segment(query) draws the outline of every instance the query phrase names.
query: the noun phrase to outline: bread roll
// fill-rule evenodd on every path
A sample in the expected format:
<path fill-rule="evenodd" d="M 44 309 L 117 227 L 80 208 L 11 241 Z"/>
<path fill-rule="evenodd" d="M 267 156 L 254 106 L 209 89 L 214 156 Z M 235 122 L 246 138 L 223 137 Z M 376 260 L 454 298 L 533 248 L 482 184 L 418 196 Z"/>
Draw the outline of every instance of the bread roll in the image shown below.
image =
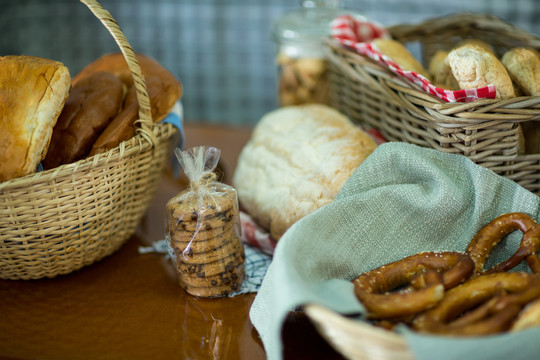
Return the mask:
<path fill-rule="evenodd" d="M 139 107 L 136 95 L 136 88 L 131 86 L 124 102 L 123 109 L 106 128 L 97 139 L 91 149 L 90 155 L 93 155 L 105 152 L 117 146 L 122 142 L 127 140 L 134 136 L 136 132 L 136 127 L 135 122 L 139 117 Z M 146 79 L 146 88 L 150 99 L 152 116 L 154 120 L 158 119 L 162 120 L 170 111 L 170 108 L 166 109 L 169 104 L 158 103 L 160 99 L 166 91 L 163 81 L 155 76 L 151 76 Z M 151 105 L 156 103 L 156 106 Z"/>
<path fill-rule="evenodd" d="M 69 71 L 66 66 L 59 62 L 48 59 L 28 56 L 5 56 L 0 58 L 0 182 L 34 173 L 37 166 L 46 154 L 48 149 L 53 128 L 68 96 L 71 84 Z"/>
<path fill-rule="evenodd" d="M 256 126 L 252 136 L 241 152 L 233 178 L 233 184 L 237 188 L 240 205 L 263 227 L 268 229 L 273 239 L 278 240 L 291 225 L 306 215 L 331 202 L 354 171 L 376 147 L 374 140 L 365 132 L 356 127 L 348 118 L 328 106 L 312 104 L 308 105 L 285 107 L 271 112 L 262 117 Z"/>
<path fill-rule="evenodd" d="M 540 55 L 536 50 L 531 48 L 520 47 L 518 48 L 513 48 L 505 53 L 502 58 L 502 62 L 512 79 L 523 92 L 525 95 L 536 96 L 540 94 Z"/>
<path fill-rule="evenodd" d="M 136 134 L 135 121 L 139 116 L 138 112 L 139 108 L 136 96 L 136 88 L 131 86 L 125 98 L 122 110 L 107 126 L 92 145 L 89 155 L 92 156 L 101 153 L 103 153 L 117 146 L 122 142 L 131 138 Z"/>
<path fill-rule="evenodd" d="M 398 41 L 391 39 L 377 39 L 372 42 L 382 54 L 387 56 L 399 65 L 406 71 L 412 71 L 422 75 L 430 80 L 430 77 L 428 72 L 412 54 L 408 50 L 403 44 Z"/>
<path fill-rule="evenodd" d="M 50 169 L 65 164 L 71 163 L 87 157 L 94 143 L 101 133 L 119 112 L 122 106 L 124 86 L 117 76 L 108 72 L 96 72 L 73 85 L 70 95 L 54 129 L 49 151 L 43 162 L 44 169 Z"/>
<path fill-rule="evenodd" d="M 168 114 L 174 105 L 182 95 L 182 87 L 180 82 L 170 72 L 154 59 L 148 56 L 141 54 L 135 54 L 145 79 L 155 77 L 161 81 L 161 90 L 155 94 L 150 99 L 153 115 L 154 122 L 159 122 Z M 130 70 L 122 53 L 111 53 L 103 56 L 88 65 L 73 78 L 73 85 L 82 79 L 95 72 L 104 71 L 111 72 L 120 78 L 121 81 L 129 87 L 133 86 L 133 78 Z"/>
<path fill-rule="evenodd" d="M 452 72 L 448 59 L 448 51 L 438 50 L 432 57 L 429 62 L 428 71 L 432 79 L 433 84 L 438 87 L 449 90 L 458 90 L 459 86 Z"/>
<path fill-rule="evenodd" d="M 483 87 L 491 84 L 495 85 L 497 92 L 497 97 L 504 99 L 511 98 L 515 96 L 513 85 L 510 77 L 504 66 L 494 54 L 488 51 L 484 47 L 470 43 L 455 48 L 449 53 L 448 58 L 452 72 L 458 83 L 461 89 L 470 89 Z"/>
<path fill-rule="evenodd" d="M 90 156 L 107 151 L 117 146 L 122 142 L 132 137 L 135 133 L 135 122 L 139 117 L 139 108 L 132 74 L 122 53 L 113 53 L 104 56 L 87 65 L 73 80 L 74 84 L 95 72 L 104 71 L 110 72 L 119 77 L 129 90 L 123 110 L 110 124 L 96 141 L 91 150 Z M 182 85 L 171 73 L 155 60 L 148 56 L 140 54 L 136 54 L 143 75 L 145 80 L 151 108 L 153 121 L 157 123 L 166 117 L 174 105 L 182 97 Z"/>

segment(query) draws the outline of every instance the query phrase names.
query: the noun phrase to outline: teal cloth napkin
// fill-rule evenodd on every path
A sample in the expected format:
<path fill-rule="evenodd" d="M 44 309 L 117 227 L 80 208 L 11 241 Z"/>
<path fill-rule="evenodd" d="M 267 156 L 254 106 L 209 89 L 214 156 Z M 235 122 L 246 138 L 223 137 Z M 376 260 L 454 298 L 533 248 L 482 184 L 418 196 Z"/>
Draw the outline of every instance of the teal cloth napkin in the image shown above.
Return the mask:
<path fill-rule="evenodd" d="M 334 201 L 300 220 L 289 229 L 279 241 L 271 264 L 250 311 L 250 318 L 261 336 L 269 359 L 282 359 L 281 327 L 289 310 L 308 303 L 320 304 L 343 314 L 364 312 L 362 305 L 356 300 L 350 280 L 363 272 L 421 251 L 464 251 L 474 234 L 485 224 L 501 214 L 509 212 L 525 212 L 538 221 L 540 198 L 511 181 L 475 164 L 464 156 L 449 154 L 404 143 L 387 143 L 378 147 L 358 168 L 345 185 Z M 407 331 L 403 334 L 416 359 L 540 359 L 540 328 L 517 333 L 462 340 L 422 335 Z M 503 260 L 512 254 L 521 238 L 521 233 L 512 234 L 496 248 L 486 266 Z M 518 270 L 528 269 L 523 265 Z"/>

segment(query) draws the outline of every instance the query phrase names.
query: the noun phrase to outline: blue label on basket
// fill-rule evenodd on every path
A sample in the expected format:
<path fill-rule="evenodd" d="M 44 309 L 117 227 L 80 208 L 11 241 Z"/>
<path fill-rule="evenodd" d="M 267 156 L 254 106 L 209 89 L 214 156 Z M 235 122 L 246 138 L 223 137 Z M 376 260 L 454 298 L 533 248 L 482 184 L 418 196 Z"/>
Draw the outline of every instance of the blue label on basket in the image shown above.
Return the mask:
<path fill-rule="evenodd" d="M 182 104 L 179 100 L 173 107 L 170 112 L 162 121 L 164 123 L 169 123 L 173 125 L 177 128 L 179 132 L 181 137 L 176 147 L 182 148 L 184 143 L 183 119 L 183 108 Z"/>
<path fill-rule="evenodd" d="M 184 141 L 183 118 L 183 108 L 182 104 L 179 100 L 173 107 L 170 112 L 162 121 L 164 123 L 169 123 L 173 125 L 178 129 L 180 136 L 179 140 L 175 146 L 178 148 L 183 149 Z M 178 162 L 175 157 L 173 152 L 171 159 L 171 168 L 174 178 L 179 178 L 181 169 Z"/>

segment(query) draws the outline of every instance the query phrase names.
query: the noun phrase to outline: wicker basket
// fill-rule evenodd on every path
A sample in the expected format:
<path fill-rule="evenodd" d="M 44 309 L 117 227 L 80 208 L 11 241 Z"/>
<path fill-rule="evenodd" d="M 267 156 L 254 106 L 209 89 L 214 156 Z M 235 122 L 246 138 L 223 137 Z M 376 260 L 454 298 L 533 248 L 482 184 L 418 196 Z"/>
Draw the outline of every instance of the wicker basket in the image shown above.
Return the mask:
<path fill-rule="evenodd" d="M 347 318 L 327 308 L 320 305 L 311 304 L 305 307 L 305 312 L 323 338 L 338 352 L 346 358 L 352 360 L 370 359 L 377 360 L 383 360 L 387 359 L 398 360 L 412 360 L 414 357 L 403 337 L 395 333 L 379 328 L 373 326 L 367 323 Z"/>
<path fill-rule="evenodd" d="M 111 33 L 125 57 L 134 79 L 140 106 L 137 135 L 108 152 L 53 169 L 0 183 L 0 279 L 35 279 L 66 274 L 91 264 L 114 252 L 131 237 L 145 212 L 154 194 L 169 154 L 172 139 L 176 130 L 171 124 L 153 124 L 149 100 L 144 80 L 134 53 L 114 19 L 95 0 L 80 0 L 86 5 Z"/>
<path fill-rule="evenodd" d="M 336 40 L 328 39 L 324 47 L 328 58 L 331 88 L 331 104 L 364 127 L 379 129 L 387 140 L 406 142 L 447 152 L 465 155 L 478 164 L 488 168 L 501 175 L 511 179 L 536 194 L 540 194 L 540 154 L 518 154 L 519 123 L 540 120 L 540 97 L 518 97 L 507 100 L 479 100 L 472 103 L 448 103 L 428 94 L 371 60 L 343 47 Z M 527 46 L 540 49 L 540 38 L 530 34 L 493 16 L 465 13 L 428 20 L 418 25 L 397 25 L 388 29 L 393 38 L 407 45 L 412 51 L 419 50 L 424 64 L 437 50 L 450 48 L 462 40 L 468 38 L 477 38 L 492 44 L 499 57 L 508 49 L 517 46 Z"/>

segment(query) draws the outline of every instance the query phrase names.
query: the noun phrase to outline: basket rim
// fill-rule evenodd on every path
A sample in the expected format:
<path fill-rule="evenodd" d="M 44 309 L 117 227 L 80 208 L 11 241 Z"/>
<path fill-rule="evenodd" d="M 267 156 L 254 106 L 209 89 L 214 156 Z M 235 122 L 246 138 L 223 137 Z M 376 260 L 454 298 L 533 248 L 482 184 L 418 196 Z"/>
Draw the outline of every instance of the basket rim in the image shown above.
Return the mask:
<path fill-rule="evenodd" d="M 97 167 L 123 159 L 148 150 L 154 148 L 155 144 L 148 141 L 147 138 L 140 134 L 136 134 L 132 138 L 121 143 L 116 147 L 106 152 L 87 157 L 78 161 L 35 173 L 1 182 L 0 183 L 0 192 L 7 191 L 14 188 L 18 188 L 27 186 L 31 186 L 37 183 L 52 181 L 61 176 L 72 175 L 82 171 L 87 171 Z M 158 142 L 171 136 L 177 130 L 171 123 L 159 123 L 154 125 L 153 132 Z"/>
<path fill-rule="evenodd" d="M 540 119 L 540 96 L 519 96 L 509 99 L 494 99 L 490 101 L 477 100 L 469 103 L 457 102 L 446 102 L 427 92 L 410 82 L 402 78 L 373 60 L 361 55 L 352 49 L 341 44 L 329 35 L 323 42 L 323 48 L 329 60 L 339 64 L 333 51 L 362 65 L 355 67 L 355 72 L 361 67 L 361 71 L 373 76 L 386 80 L 386 85 L 399 92 L 413 104 L 432 109 L 443 115 L 455 116 L 459 112 L 469 112 L 489 114 L 491 109 L 497 109 L 497 117 L 516 122 Z M 505 32 L 507 37 L 525 43 L 529 46 L 540 50 L 540 36 L 531 33 L 494 15 L 474 12 L 458 12 L 431 18 L 414 24 L 404 23 L 386 27 L 391 36 L 404 43 L 408 43 L 412 41 L 422 41 L 424 35 L 443 33 L 447 28 L 457 26 L 462 27 L 469 26 L 475 29 Z M 535 105 L 539 111 L 534 114 L 528 114 L 515 109 L 529 108 Z M 482 122 L 485 115 L 481 115 L 475 122 Z M 488 117 L 487 121 L 495 120 Z M 348 74 L 354 75 L 349 70 Z"/>
<path fill-rule="evenodd" d="M 319 334 L 325 338 L 334 349 L 348 358 L 365 358 L 360 353 L 366 354 L 371 353 L 385 356 L 387 358 L 414 359 L 414 356 L 407 342 L 403 336 L 397 333 L 382 329 L 362 321 L 348 318 L 337 312 L 319 304 L 311 303 L 304 306 L 304 310 L 309 319 L 312 320 Z"/>
<path fill-rule="evenodd" d="M 472 25 L 476 28 L 486 30 L 500 30 L 507 31 L 509 35 L 515 38 L 520 38 L 538 41 L 537 47 L 540 47 L 540 37 L 527 31 L 515 24 L 509 22 L 496 15 L 469 11 L 457 12 L 435 17 L 429 18 L 414 24 L 403 23 L 390 26 L 386 29 L 392 34 L 399 33 L 405 33 L 423 30 L 426 34 L 443 29 L 448 26 L 455 24 L 466 25 Z"/>
<path fill-rule="evenodd" d="M 355 67 L 355 71 L 361 71 L 385 80 L 386 85 L 404 96 L 407 100 L 416 105 L 431 109 L 452 119 L 451 123 L 458 122 L 462 124 L 489 122 L 494 121 L 493 115 L 502 122 L 509 121 L 518 122 L 534 120 L 540 120 L 540 96 L 518 96 L 508 99 L 479 99 L 473 102 L 446 102 L 408 82 L 376 62 L 344 46 L 332 38 L 326 38 L 322 44 L 328 59 L 341 68 L 341 59 L 335 59 L 339 56 L 347 57 L 360 65 Z M 515 109 L 529 108 L 534 105 L 539 111 L 535 114 L 529 114 L 525 112 L 520 112 Z M 497 112 L 489 113 L 493 108 L 502 109 Z M 357 78 L 361 75 L 348 72 L 352 76 Z M 471 116 L 467 113 L 476 113 L 477 117 Z"/>

